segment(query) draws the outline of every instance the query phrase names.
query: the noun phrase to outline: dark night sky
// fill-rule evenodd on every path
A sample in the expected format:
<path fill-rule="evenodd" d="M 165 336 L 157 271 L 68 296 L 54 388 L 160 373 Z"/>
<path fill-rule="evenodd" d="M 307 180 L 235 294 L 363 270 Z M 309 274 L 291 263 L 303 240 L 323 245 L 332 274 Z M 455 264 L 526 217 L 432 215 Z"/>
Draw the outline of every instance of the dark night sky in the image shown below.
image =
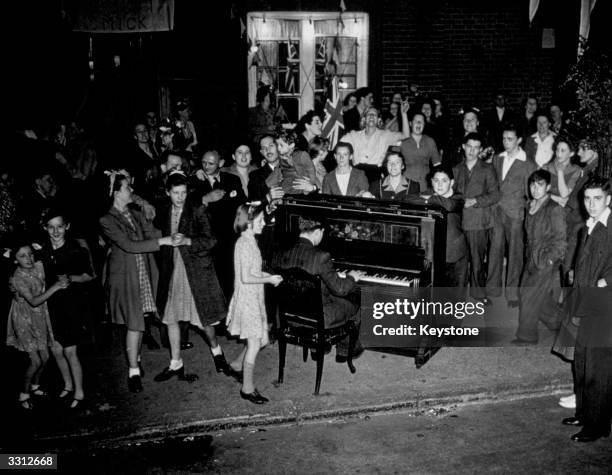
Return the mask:
<path fill-rule="evenodd" d="M 143 90 L 156 91 L 155 84 L 151 82 L 151 66 L 157 70 L 162 81 L 172 78 L 190 79 L 188 89 L 197 83 L 204 103 L 232 92 L 236 97 L 240 105 L 244 105 L 244 53 L 246 46 L 240 41 L 237 23 L 230 22 L 228 4 L 224 2 L 208 2 L 176 0 L 175 32 L 146 35 L 142 38 L 144 47 L 138 48 L 139 36 L 134 34 L 126 43 L 126 35 L 104 36 L 103 40 L 94 39 L 99 61 L 107 61 L 114 50 L 120 50 L 126 59 L 133 58 L 132 71 L 141 70 L 132 80 L 140 81 Z M 18 27 L 7 37 L 8 62 L 5 66 L 9 80 L 9 108 L 11 115 L 19 121 L 33 121 L 33 114 L 40 118 L 69 115 L 80 106 L 88 91 L 87 50 L 88 34 L 70 32 L 70 21 L 61 18 L 61 0 L 40 1 L 21 0 L 8 7 L 7 20 Z M 558 1 L 542 0 L 539 13 L 546 25 L 557 27 L 557 47 L 568 52 L 575 50 L 575 39 L 579 21 L 567 8 L 561 9 Z M 610 1 L 598 0 L 592 20 L 591 41 L 609 52 L 612 48 L 609 36 Z M 238 7 L 238 12 L 261 9 L 289 9 L 288 4 L 295 8 L 297 2 L 277 1 L 251 1 Z M 371 9 L 383 3 L 365 0 L 360 2 L 347 2 L 350 9 Z M 329 9 L 330 1 L 297 1 L 304 9 L 320 9 L 323 4 Z M 103 80 L 105 72 L 102 67 L 96 79 Z M 143 107 L 150 97 L 142 100 L 134 107 Z M 66 0 L 68 14 L 73 13 L 70 1 Z M 562 71 L 566 66 L 562 60 L 558 66 Z M 579 0 L 575 0 L 574 11 L 579 7 Z M 565 64 L 573 57 L 568 54 Z M 155 92 L 146 92 L 147 97 Z"/>

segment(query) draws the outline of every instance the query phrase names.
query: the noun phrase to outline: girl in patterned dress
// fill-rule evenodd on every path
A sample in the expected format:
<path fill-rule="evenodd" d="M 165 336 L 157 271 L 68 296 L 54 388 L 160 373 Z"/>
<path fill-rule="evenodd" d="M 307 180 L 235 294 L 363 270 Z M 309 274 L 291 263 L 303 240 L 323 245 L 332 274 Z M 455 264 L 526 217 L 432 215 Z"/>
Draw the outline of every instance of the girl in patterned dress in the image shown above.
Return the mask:
<path fill-rule="evenodd" d="M 20 244 L 14 248 L 12 254 L 18 267 L 15 271 L 10 281 L 14 295 L 7 322 L 7 344 L 28 353 L 30 360 L 30 364 L 26 371 L 21 392 L 18 399 L 22 408 L 31 410 L 30 393 L 42 397 L 46 393 L 39 388 L 39 381 L 41 373 L 49 358 L 48 347 L 52 345 L 54 341 L 46 302 L 56 291 L 69 287 L 69 281 L 64 275 L 45 292 L 45 279 L 43 265 L 39 262 L 35 262 L 32 249 L 29 244 Z"/>
<path fill-rule="evenodd" d="M 241 205 L 237 210 L 234 226 L 234 230 L 241 235 L 236 243 L 234 254 L 234 265 L 235 273 L 234 292 L 229 307 L 227 321 L 229 333 L 247 341 L 245 347 L 239 356 L 231 365 L 233 370 L 243 372 L 243 383 L 240 392 L 241 397 L 256 404 L 262 404 L 269 401 L 258 392 L 253 383 L 253 377 L 255 360 L 259 350 L 269 342 L 268 336 L 267 317 L 264 299 L 264 284 L 269 283 L 276 286 L 282 281 L 281 275 L 272 275 L 262 271 L 262 258 L 254 235 L 260 234 L 264 226 L 264 213 L 262 208 L 245 205 Z"/>
<path fill-rule="evenodd" d="M 156 314 L 155 292 L 157 287 L 158 270 L 153 255 L 162 246 L 173 246 L 172 236 L 161 237 L 161 233 L 146 219 L 144 213 L 137 207 L 130 204 L 134 201 L 129 177 L 120 172 L 110 172 L 110 194 L 112 205 L 107 214 L 100 219 L 102 230 L 110 244 L 110 251 L 108 255 L 106 284 L 109 309 L 113 323 L 127 325 L 126 340 L 126 351 L 129 365 L 128 376 L 128 389 L 132 392 L 141 392 L 143 388 L 141 378 L 140 354 L 145 323 L 144 314 Z"/>

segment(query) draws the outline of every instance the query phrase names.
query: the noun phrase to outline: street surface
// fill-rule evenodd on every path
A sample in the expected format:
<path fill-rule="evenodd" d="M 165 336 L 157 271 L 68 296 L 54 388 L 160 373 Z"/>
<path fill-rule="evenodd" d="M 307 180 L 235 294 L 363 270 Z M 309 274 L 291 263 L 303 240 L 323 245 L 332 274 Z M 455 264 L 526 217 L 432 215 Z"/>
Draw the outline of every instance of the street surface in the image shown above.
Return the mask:
<path fill-rule="evenodd" d="M 158 441 L 146 441 L 117 448 L 100 449 L 84 454 L 60 454 L 59 467 L 62 472 L 97 473 L 311 473 L 428 473 L 472 474 L 477 473 L 585 473 L 612 474 L 612 439 L 602 439 L 590 444 L 574 443 L 569 438 L 577 429 L 561 425 L 561 419 L 573 413 L 557 405 L 558 395 L 502 402 L 468 405 L 447 410 L 434 410 L 416 415 L 408 413 L 385 413 L 292 426 L 257 428 L 180 437 Z"/>

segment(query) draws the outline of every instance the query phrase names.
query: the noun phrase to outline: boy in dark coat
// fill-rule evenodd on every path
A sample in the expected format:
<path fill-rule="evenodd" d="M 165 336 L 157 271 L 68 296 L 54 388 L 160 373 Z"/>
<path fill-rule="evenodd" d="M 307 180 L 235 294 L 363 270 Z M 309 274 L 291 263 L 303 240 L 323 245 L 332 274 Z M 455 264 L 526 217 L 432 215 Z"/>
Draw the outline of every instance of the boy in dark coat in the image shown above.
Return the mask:
<path fill-rule="evenodd" d="M 556 329 L 559 323 L 557 308 L 552 288 L 560 286 L 559 270 L 566 247 L 566 227 L 564 209 L 550 198 L 551 176 L 549 172 L 544 170 L 536 170 L 529 176 L 528 185 L 533 200 L 530 202 L 525 222 L 527 241 L 525 268 L 522 277 L 520 291 L 519 325 L 514 343 L 519 345 L 534 344 L 538 342 L 538 319 L 542 320 L 551 328 Z"/>
<path fill-rule="evenodd" d="M 610 209 L 611 195 L 610 183 L 599 177 L 594 177 L 584 185 L 584 205 L 589 216 L 577 239 L 579 243 L 573 273 L 573 282 L 574 290 L 570 304 L 570 314 L 579 325 L 574 357 L 576 404 L 575 417 L 567 418 L 562 421 L 565 425 L 582 426 L 582 430 L 571 436 L 572 441 L 589 442 L 609 436 L 612 417 L 612 311 L 612 214 Z"/>
<path fill-rule="evenodd" d="M 478 133 L 468 133 L 464 138 L 463 146 L 465 157 L 464 161 L 452 169 L 455 178 L 454 190 L 465 198 L 463 214 L 462 227 L 467 239 L 470 258 L 470 292 L 471 296 L 487 305 L 492 305 L 486 293 L 486 277 L 485 258 L 493 224 L 492 208 L 499 201 L 500 195 L 497 178 L 493 166 L 480 160 L 479 155 L 481 151 L 483 139 Z"/>

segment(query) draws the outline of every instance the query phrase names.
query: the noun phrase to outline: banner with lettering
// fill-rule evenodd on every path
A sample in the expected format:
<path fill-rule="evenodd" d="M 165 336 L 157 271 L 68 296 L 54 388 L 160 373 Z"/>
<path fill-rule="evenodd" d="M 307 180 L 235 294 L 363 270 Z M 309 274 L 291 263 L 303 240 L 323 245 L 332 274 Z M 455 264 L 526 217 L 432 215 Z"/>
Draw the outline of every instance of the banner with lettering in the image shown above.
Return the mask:
<path fill-rule="evenodd" d="M 81 0 L 78 4 L 78 10 L 75 21 L 74 31 L 93 33 L 139 33 L 165 31 L 173 30 L 174 16 L 174 0 Z"/>

